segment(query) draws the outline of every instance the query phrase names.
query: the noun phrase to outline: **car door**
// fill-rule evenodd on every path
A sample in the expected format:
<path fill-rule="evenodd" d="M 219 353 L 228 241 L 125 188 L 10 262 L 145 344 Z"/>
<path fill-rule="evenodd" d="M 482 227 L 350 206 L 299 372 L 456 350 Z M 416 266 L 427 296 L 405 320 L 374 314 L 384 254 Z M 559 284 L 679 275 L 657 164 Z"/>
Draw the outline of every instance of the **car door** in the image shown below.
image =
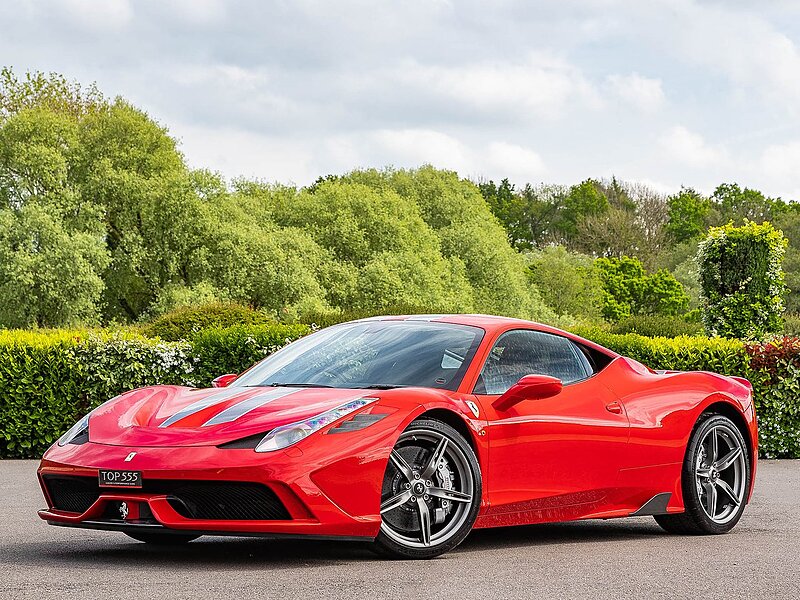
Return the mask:
<path fill-rule="evenodd" d="M 601 506 L 616 484 L 628 437 L 629 425 L 623 408 L 614 394 L 595 377 L 591 362 L 576 343 L 564 337 L 534 330 L 518 329 L 505 332 L 495 342 L 485 362 L 473 392 L 481 405 L 488 421 L 490 466 L 486 473 L 491 514 L 529 512 L 532 520 L 566 519 L 589 514 Z M 497 411 L 491 404 L 523 375 L 544 374 L 561 379 L 564 386 L 561 392 L 553 397 L 523 401 L 504 411 Z"/>

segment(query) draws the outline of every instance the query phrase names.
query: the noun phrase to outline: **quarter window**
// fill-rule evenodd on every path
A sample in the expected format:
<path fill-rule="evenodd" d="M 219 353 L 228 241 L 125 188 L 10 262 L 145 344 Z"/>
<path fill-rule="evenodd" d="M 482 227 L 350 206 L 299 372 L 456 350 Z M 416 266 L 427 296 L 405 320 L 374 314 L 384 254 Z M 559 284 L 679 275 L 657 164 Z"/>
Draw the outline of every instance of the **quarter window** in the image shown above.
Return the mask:
<path fill-rule="evenodd" d="M 592 370 L 586 357 L 569 339 L 553 334 L 529 330 L 514 330 L 505 333 L 497 340 L 488 357 L 474 389 L 474 393 L 494 395 L 504 393 L 523 376 L 531 374 L 542 374 L 558 378 L 566 385 L 590 377 Z"/>

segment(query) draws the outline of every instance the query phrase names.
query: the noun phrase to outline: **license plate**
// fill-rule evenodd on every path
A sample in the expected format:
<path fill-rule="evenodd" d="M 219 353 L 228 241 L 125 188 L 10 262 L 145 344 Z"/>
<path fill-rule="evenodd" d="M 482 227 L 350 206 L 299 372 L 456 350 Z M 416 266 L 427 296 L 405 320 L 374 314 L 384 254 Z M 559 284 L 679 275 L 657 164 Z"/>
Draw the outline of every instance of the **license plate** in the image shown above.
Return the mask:
<path fill-rule="evenodd" d="M 115 487 L 138 488 L 142 488 L 142 474 L 138 471 L 112 470 L 100 470 L 99 471 L 99 487 Z"/>

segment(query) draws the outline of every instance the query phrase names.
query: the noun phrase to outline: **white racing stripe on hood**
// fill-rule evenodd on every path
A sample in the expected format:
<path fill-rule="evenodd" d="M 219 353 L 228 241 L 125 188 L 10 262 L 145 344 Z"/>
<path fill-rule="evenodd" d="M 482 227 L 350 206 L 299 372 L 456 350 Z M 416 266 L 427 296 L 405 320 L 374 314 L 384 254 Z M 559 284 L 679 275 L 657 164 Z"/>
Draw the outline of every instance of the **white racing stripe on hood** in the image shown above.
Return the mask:
<path fill-rule="evenodd" d="M 172 415 L 158 426 L 162 428 L 167 427 L 184 418 L 211 406 L 225 402 L 236 395 L 244 392 L 243 388 L 227 388 L 220 391 L 187 406 Z"/>
<path fill-rule="evenodd" d="M 298 391 L 297 389 L 275 388 L 262 393 L 227 408 L 203 424 L 203 427 L 231 422 L 239 418 L 249 412 L 269 403 Z"/>

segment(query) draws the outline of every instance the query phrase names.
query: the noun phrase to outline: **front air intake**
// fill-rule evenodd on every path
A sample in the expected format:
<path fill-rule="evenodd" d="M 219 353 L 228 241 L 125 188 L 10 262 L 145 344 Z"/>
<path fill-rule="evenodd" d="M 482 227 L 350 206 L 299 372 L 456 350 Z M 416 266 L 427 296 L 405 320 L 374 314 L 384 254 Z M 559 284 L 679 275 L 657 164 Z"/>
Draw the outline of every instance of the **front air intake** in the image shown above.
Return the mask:
<path fill-rule="evenodd" d="M 85 512 L 97 499 L 100 493 L 97 479 L 89 477 L 66 476 L 58 475 L 43 475 L 43 480 L 51 500 L 54 509 L 62 511 L 80 514 Z"/>
<path fill-rule="evenodd" d="M 169 503 L 176 512 L 187 519 L 228 521 L 233 520 L 291 520 L 290 516 L 284 505 L 272 490 L 264 484 L 250 482 L 177 480 L 145 480 L 142 489 L 127 489 L 100 488 L 96 477 L 86 477 L 55 475 L 42 476 L 54 509 L 67 512 L 80 514 L 86 511 L 97 499 L 101 493 L 132 492 L 166 496 Z"/>

